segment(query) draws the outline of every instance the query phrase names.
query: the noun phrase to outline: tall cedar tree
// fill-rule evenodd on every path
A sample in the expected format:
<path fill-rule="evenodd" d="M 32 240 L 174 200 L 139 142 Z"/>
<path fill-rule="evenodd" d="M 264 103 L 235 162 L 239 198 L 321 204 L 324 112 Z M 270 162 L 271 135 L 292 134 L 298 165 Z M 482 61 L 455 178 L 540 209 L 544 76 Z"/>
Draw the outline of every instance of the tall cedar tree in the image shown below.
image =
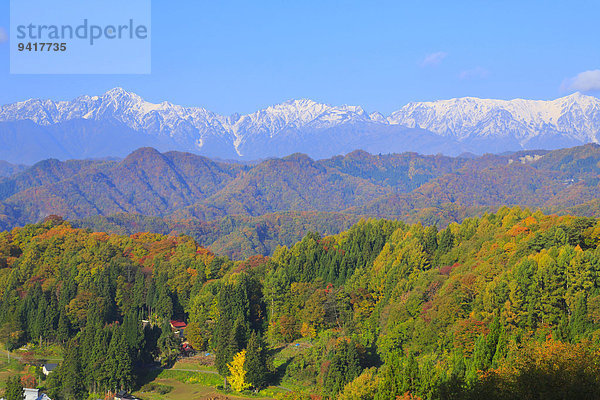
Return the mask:
<path fill-rule="evenodd" d="M 362 371 L 359 354 L 353 342 L 342 341 L 337 346 L 331 359 L 331 363 L 328 368 L 324 380 L 324 387 L 325 391 L 331 398 L 335 398 L 348 382 L 359 376 Z"/>
<path fill-rule="evenodd" d="M 161 334 L 158 340 L 158 348 L 160 352 L 161 363 L 164 365 L 171 366 L 175 362 L 178 355 L 180 351 L 180 340 L 175 335 L 172 331 L 169 320 L 165 319 L 161 328 Z"/>
<path fill-rule="evenodd" d="M 253 331 L 248 342 L 244 367 L 247 372 L 246 380 L 255 388 L 259 390 L 267 386 L 269 381 L 269 372 L 267 364 L 268 360 L 267 344 L 263 341 L 262 336 L 255 331 Z"/>
<path fill-rule="evenodd" d="M 60 396 L 66 400 L 79 400 L 86 397 L 86 391 L 84 386 L 84 382 L 80 357 L 80 347 L 76 339 L 71 339 L 67 346 L 64 360 L 59 371 L 61 383 L 60 388 Z"/>

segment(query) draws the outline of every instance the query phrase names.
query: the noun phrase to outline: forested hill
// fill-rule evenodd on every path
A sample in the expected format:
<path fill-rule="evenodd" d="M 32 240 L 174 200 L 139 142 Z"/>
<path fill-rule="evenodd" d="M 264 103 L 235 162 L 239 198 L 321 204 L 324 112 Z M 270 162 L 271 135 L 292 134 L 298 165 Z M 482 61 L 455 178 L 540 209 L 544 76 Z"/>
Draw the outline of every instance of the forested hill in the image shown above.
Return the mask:
<path fill-rule="evenodd" d="M 203 245 L 237 258 L 258 254 L 270 255 L 278 243 L 290 245 L 308 232 L 339 233 L 364 216 L 420 221 L 427 225 L 443 226 L 506 205 L 520 205 L 550 213 L 569 213 L 587 216 L 598 216 L 600 193 L 600 145 L 589 145 L 554 151 L 533 151 L 473 158 L 467 157 L 424 156 L 413 153 L 374 155 L 360 151 L 323 160 L 314 160 L 301 154 L 246 165 L 211 160 L 197 155 L 175 152 L 162 153 L 150 148 L 139 149 L 122 160 L 45 161 L 0 179 L 0 229 L 38 222 L 50 214 L 77 221 L 77 226 L 118 233 L 132 233 L 150 230 L 159 233 L 182 233 L 191 235 Z"/>
<path fill-rule="evenodd" d="M 91 229 L 98 232 L 109 232 L 129 235 L 140 232 L 150 232 L 175 235 L 184 234 L 192 237 L 201 245 L 219 254 L 225 255 L 236 260 L 241 260 L 254 255 L 271 255 L 279 245 L 292 245 L 303 238 L 309 232 L 319 232 L 325 235 L 335 234 L 347 229 L 361 219 L 359 215 L 337 212 L 289 211 L 267 214 L 255 217 L 241 216 L 228 216 L 210 221 L 204 221 L 196 218 L 176 219 L 144 216 L 140 214 L 122 213 L 109 216 L 97 216 L 72 221 L 73 226 Z"/>
<path fill-rule="evenodd" d="M 289 399 L 303 399 L 312 394 L 334 399 L 482 399 L 542 399 L 595 398 L 600 389 L 600 221 L 596 219 L 533 213 L 524 209 L 503 207 L 497 212 L 451 224 L 444 230 L 396 221 L 363 220 L 340 234 L 326 237 L 311 233 L 293 246 L 279 248 L 270 258 L 258 256 L 234 263 L 199 246 L 189 237 L 143 233 L 129 236 L 89 232 L 56 218 L 0 234 L 0 314 L 3 338 L 11 349 L 38 340 L 65 344 L 65 360 L 49 382 L 51 398 L 78 399 L 110 389 L 135 387 L 144 381 L 144 368 L 154 360 L 167 365 L 176 353 L 168 319 L 182 319 L 188 323 L 187 334 L 194 346 L 216 353 L 216 367 L 223 376 L 230 374 L 226 364 L 243 354 L 246 384 L 257 388 L 276 383 L 302 388 L 302 393 L 288 394 Z M 276 367 L 270 360 L 282 343 L 301 342 L 304 346 Z M 141 319 L 151 322 L 144 328 Z"/>

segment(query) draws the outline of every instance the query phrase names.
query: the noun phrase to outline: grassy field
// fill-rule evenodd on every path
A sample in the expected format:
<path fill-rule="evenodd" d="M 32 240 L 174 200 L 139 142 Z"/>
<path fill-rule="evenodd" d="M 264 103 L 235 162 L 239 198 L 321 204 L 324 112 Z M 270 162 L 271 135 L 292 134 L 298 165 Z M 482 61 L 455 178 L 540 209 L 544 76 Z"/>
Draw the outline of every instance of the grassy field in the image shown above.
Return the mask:
<path fill-rule="evenodd" d="M 132 393 L 137 397 L 143 400 L 202 400 L 215 399 L 222 400 L 230 399 L 249 400 L 272 400 L 274 395 L 283 391 L 277 388 L 269 388 L 256 395 L 239 395 L 231 393 L 224 393 L 216 389 L 217 385 L 223 384 L 222 378 L 218 375 L 180 371 L 173 371 L 167 370 L 160 373 L 151 383 L 153 383 L 173 388 L 168 393 L 163 394 L 139 391 Z"/>
<path fill-rule="evenodd" d="M 275 367 L 278 367 L 283 364 L 289 361 L 305 351 L 312 346 L 310 339 L 301 339 L 290 344 L 280 346 L 274 349 L 274 355 L 273 362 Z"/>
<path fill-rule="evenodd" d="M 212 371 L 216 372 L 217 371 L 214 365 L 214 356 L 208 357 L 204 356 L 205 352 L 200 354 L 192 357 L 183 358 L 177 361 L 173 367 L 173 369 L 186 369 L 197 370 Z"/>
<path fill-rule="evenodd" d="M 188 399 L 191 400 L 208 399 L 212 396 L 220 394 L 217 391 L 210 387 L 199 384 L 184 383 L 174 379 L 156 379 L 154 382 L 172 387 L 172 389 L 169 393 L 162 395 L 157 393 L 139 392 L 132 393 L 137 397 L 144 400 L 184 400 Z"/>
<path fill-rule="evenodd" d="M 291 343 L 279 346 L 273 349 L 273 365 L 276 368 L 280 378 L 279 387 L 285 387 L 286 389 L 298 392 L 309 393 L 308 388 L 309 386 L 313 386 L 313 383 L 295 379 L 284 375 L 287 365 L 294 361 L 295 358 L 309 350 L 313 345 L 310 339 L 304 338 Z"/>

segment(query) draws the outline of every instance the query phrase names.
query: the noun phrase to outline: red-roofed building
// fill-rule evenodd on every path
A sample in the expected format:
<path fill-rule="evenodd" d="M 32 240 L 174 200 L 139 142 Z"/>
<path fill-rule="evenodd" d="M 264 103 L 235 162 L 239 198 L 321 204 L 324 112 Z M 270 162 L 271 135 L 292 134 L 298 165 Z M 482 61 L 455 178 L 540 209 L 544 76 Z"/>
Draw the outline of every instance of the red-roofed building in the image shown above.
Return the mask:
<path fill-rule="evenodd" d="M 172 329 L 174 333 L 178 335 L 182 338 L 184 337 L 184 330 L 187 326 L 186 322 L 174 320 L 170 320 L 170 324 Z"/>

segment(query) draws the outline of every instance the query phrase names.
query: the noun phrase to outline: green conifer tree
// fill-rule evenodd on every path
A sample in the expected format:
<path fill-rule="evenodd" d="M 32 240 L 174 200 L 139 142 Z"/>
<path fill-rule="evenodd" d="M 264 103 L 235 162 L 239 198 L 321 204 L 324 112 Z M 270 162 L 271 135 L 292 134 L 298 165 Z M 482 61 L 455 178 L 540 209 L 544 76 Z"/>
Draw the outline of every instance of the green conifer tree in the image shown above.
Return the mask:
<path fill-rule="evenodd" d="M 7 379 L 6 383 L 5 400 L 24 400 L 24 394 L 23 387 L 20 380 L 18 376 L 12 376 Z"/>
<path fill-rule="evenodd" d="M 344 387 L 348 383 L 358 376 L 361 372 L 360 359 L 355 344 L 342 341 L 336 348 L 332 357 L 331 362 L 324 377 L 324 390 L 330 397 L 334 398 Z"/>
<path fill-rule="evenodd" d="M 80 359 L 79 345 L 75 339 L 71 339 L 66 347 L 64 360 L 60 368 L 61 388 L 61 396 L 66 400 L 79 400 L 87 396 L 85 388 Z"/>
<path fill-rule="evenodd" d="M 248 344 L 245 361 L 245 369 L 247 372 L 247 381 L 256 389 L 261 389 L 267 385 L 269 380 L 269 372 L 267 364 L 268 358 L 267 347 L 262 338 L 256 331 L 252 331 Z"/>

